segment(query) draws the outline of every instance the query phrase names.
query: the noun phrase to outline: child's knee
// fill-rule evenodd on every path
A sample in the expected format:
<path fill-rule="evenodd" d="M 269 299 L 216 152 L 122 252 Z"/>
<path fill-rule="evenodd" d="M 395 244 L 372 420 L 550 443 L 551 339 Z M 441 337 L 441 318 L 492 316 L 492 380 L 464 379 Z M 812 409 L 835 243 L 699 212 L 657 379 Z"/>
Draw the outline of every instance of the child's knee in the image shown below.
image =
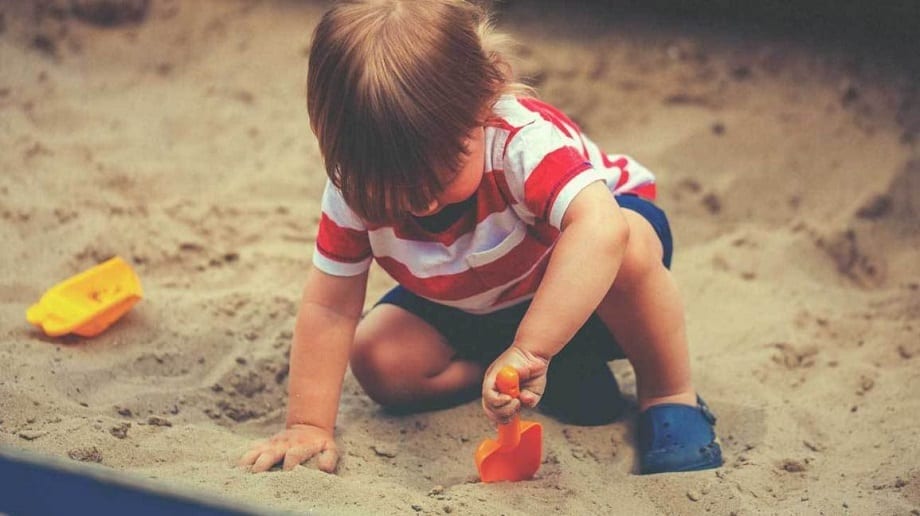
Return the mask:
<path fill-rule="evenodd" d="M 404 362 L 400 354 L 393 349 L 394 343 L 381 338 L 368 335 L 362 335 L 359 331 L 354 341 L 350 356 L 350 365 L 353 374 L 368 396 L 377 403 L 386 407 L 396 407 L 404 404 L 410 395 L 398 379 L 405 378 Z"/>
<path fill-rule="evenodd" d="M 622 263 L 611 290 L 615 291 L 630 290 L 641 283 L 650 274 L 664 268 L 662 261 L 662 245 L 655 231 L 647 221 L 639 215 L 633 212 L 627 212 L 627 219 L 630 225 L 630 237 L 624 255 Z"/>
<path fill-rule="evenodd" d="M 391 354 L 386 352 L 386 344 L 380 341 L 380 339 L 367 335 L 362 335 L 358 331 L 353 343 L 350 354 L 350 364 L 355 375 L 361 376 L 386 374 L 393 366 Z"/>
<path fill-rule="evenodd" d="M 353 375 L 373 399 L 373 393 L 382 390 L 388 377 L 394 373 L 393 369 L 395 365 L 392 358 L 392 354 L 385 350 L 386 345 L 368 335 L 362 335 L 359 331 L 352 345 L 350 356 L 350 364 Z"/>

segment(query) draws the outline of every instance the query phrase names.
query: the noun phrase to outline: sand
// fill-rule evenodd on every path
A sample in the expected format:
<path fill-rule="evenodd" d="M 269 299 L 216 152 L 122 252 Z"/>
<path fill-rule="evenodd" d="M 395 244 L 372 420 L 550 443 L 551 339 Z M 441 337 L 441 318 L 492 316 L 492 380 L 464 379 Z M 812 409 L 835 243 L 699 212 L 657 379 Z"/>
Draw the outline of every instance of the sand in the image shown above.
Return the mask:
<path fill-rule="evenodd" d="M 607 150 L 631 154 L 658 174 L 661 204 L 671 216 L 677 244 L 673 271 L 685 298 L 696 386 L 716 412 L 726 463 L 721 470 L 645 477 L 637 475 L 633 412 L 611 425 L 589 428 L 567 426 L 534 412 L 526 415 L 545 424 L 545 460 L 535 481 L 487 486 L 477 482 L 471 454 L 480 440 L 494 434 L 477 403 L 431 413 L 395 417 L 381 412 L 348 373 L 336 431 L 343 457 L 335 477 L 308 467 L 253 476 L 232 464 L 252 439 L 266 437 L 283 426 L 288 349 L 297 300 L 310 260 L 324 172 L 306 120 L 304 90 L 307 41 L 322 5 L 289 1 L 206 1 L 153 1 L 147 13 L 71 11 L 67 2 L 3 2 L 0 11 L 0 308 L 0 446 L 82 461 L 265 508 L 336 514 L 589 514 L 920 513 L 920 260 L 920 156 L 917 137 L 920 119 L 917 79 L 907 61 L 749 30 L 572 12 L 510 3 L 499 24 L 521 42 L 518 66 L 545 98 L 567 111 Z M 147 295 L 125 318 L 97 338 L 48 338 L 25 321 L 24 310 L 50 286 L 115 254 L 134 264 Z M 635 388 L 628 363 L 612 365 L 629 397 Z M 375 269 L 368 304 L 393 283 Z"/>

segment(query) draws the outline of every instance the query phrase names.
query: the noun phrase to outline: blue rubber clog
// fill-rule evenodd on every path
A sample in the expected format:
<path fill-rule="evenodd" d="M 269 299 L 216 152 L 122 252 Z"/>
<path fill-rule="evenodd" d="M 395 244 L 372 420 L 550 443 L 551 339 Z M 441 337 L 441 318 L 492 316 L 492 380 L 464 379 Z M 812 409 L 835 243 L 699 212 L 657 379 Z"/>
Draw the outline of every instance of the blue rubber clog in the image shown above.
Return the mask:
<path fill-rule="evenodd" d="M 698 406 L 694 407 L 680 404 L 664 404 L 653 406 L 639 414 L 638 434 L 641 474 L 648 474 L 670 472 L 695 471 L 720 467 L 723 463 L 720 445 L 715 442 L 716 437 L 713 429 L 716 419 L 703 400 L 697 397 Z"/>

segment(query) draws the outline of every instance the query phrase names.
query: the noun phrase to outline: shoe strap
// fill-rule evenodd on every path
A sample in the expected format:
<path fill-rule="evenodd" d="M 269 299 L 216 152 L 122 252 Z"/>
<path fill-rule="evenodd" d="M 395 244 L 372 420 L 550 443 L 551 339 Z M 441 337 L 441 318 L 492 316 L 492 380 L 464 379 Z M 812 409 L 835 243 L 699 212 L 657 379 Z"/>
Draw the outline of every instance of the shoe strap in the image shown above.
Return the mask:
<path fill-rule="evenodd" d="M 700 410 L 704 417 L 709 423 L 711 425 L 715 425 L 717 419 L 715 415 L 711 412 L 708 406 L 702 398 L 697 394 L 697 402 Z"/>

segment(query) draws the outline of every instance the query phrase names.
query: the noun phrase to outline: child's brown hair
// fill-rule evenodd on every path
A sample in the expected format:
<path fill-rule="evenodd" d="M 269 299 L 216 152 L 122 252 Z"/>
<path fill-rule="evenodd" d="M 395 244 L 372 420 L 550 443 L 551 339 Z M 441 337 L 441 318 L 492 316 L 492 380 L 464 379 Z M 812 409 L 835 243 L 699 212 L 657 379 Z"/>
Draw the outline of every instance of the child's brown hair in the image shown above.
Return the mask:
<path fill-rule="evenodd" d="M 347 204 L 363 219 L 375 222 L 398 220 L 411 210 L 424 210 L 458 166 L 465 151 L 464 140 L 473 128 L 482 124 L 490 106 L 510 85 L 510 69 L 497 51 L 487 49 L 501 37 L 490 32 L 487 14 L 480 7 L 462 0 L 357 0 L 340 2 L 328 11 L 315 29 L 309 59 L 307 95 L 311 127 L 316 134 L 330 180 L 340 189 Z"/>

